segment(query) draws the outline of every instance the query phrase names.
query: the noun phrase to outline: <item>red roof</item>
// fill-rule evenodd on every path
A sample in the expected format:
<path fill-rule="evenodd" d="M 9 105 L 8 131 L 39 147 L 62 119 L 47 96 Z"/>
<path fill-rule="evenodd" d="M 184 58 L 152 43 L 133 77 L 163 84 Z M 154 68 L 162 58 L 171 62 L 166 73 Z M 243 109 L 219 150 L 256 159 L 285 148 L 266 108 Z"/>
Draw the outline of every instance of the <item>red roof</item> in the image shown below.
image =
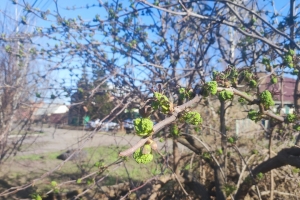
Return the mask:
<path fill-rule="evenodd" d="M 273 99 L 276 101 L 280 101 L 280 94 L 281 82 L 280 78 L 278 78 L 278 82 L 276 84 L 272 84 L 271 81 L 271 77 L 269 76 L 263 79 L 260 85 L 260 91 L 268 90 L 274 94 Z M 283 80 L 283 101 L 287 103 L 289 103 L 288 102 L 293 104 L 294 102 L 294 90 L 296 82 L 296 79 L 285 77 Z"/>

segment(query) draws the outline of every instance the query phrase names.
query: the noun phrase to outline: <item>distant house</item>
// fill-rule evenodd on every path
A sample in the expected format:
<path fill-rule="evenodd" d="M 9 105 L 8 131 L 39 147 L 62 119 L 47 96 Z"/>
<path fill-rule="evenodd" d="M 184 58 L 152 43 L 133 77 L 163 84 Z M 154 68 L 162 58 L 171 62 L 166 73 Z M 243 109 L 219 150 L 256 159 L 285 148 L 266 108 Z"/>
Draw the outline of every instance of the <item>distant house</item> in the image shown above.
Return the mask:
<path fill-rule="evenodd" d="M 30 121 L 34 121 L 34 117 L 33 114 L 39 107 L 43 105 L 43 103 L 35 103 L 29 102 L 26 104 L 20 105 L 16 112 L 14 116 L 14 122 L 24 121 L 23 122 L 30 120 Z"/>
<path fill-rule="evenodd" d="M 36 109 L 33 113 L 33 121 L 36 122 L 41 122 L 53 124 L 63 124 L 67 123 L 68 115 L 69 108 L 65 105 L 59 104 L 42 104 L 41 106 Z"/>
<path fill-rule="evenodd" d="M 296 80 L 292 78 L 286 77 L 284 77 L 282 85 L 283 89 L 282 91 L 283 93 L 282 97 L 283 97 L 282 101 L 283 107 L 282 107 L 280 112 L 284 114 L 289 114 L 294 112 L 294 89 L 296 84 Z M 278 81 L 276 84 L 272 84 L 271 81 L 271 76 L 267 76 L 261 83 L 260 87 L 260 91 L 268 90 L 274 94 L 273 98 L 275 103 L 275 106 L 271 109 L 276 113 L 278 108 L 281 104 L 280 94 L 281 86 L 281 82 L 279 78 L 278 77 Z"/>

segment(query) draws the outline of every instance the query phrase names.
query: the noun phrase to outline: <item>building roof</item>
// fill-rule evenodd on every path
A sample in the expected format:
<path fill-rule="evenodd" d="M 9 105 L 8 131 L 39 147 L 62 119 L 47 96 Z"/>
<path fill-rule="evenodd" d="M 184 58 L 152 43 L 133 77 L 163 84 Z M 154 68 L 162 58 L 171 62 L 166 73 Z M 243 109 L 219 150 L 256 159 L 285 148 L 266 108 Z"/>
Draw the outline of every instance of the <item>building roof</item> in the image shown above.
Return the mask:
<path fill-rule="evenodd" d="M 69 109 L 68 108 L 66 105 L 50 104 L 44 104 L 36 110 L 33 115 L 37 115 L 58 114 L 62 114 L 68 112 Z"/>
<path fill-rule="evenodd" d="M 283 101 L 287 104 L 293 104 L 294 102 L 294 90 L 296 83 L 296 79 L 287 77 L 284 77 L 283 82 Z M 260 85 L 260 91 L 268 90 L 274 94 L 273 98 L 275 102 L 278 101 L 280 101 L 280 96 L 281 82 L 279 78 L 278 77 L 278 81 L 276 84 L 272 84 L 271 81 L 271 77 L 269 76 L 265 78 L 264 79 Z"/>

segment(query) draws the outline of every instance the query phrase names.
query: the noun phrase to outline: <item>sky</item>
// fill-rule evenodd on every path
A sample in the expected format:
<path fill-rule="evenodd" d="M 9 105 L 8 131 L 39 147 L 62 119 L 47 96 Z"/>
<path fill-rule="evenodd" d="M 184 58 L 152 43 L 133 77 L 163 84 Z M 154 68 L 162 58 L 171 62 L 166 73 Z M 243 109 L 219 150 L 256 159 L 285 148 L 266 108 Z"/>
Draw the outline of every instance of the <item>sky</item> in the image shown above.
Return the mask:
<path fill-rule="evenodd" d="M 83 20 L 88 21 L 92 20 L 98 13 L 101 17 L 101 8 L 97 7 L 89 7 L 87 10 L 87 5 L 92 6 L 90 5 L 97 4 L 98 0 L 84 0 L 86 1 L 78 0 L 58 0 L 58 4 L 59 14 L 63 16 L 67 16 L 69 18 L 77 18 L 79 14 L 83 19 Z M 43 10 L 48 10 L 48 9 L 52 12 L 56 13 L 56 6 L 53 0 L 27 0 L 25 1 Z M 11 0 L 0 0 L 0 10 L 2 11 L 6 9 L 10 10 L 11 16 L 17 17 L 18 14 L 23 15 L 23 10 L 12 5 Z M 271 3 L 269 5 L 269 9 L 274 11 L 275 10 L 280 14 L 288 12 L 289 6 L 288 1 L 280 0 L 274 0 L 273 8 Z M 57 79 L 65 79 L 68 85 L 73 85 L 76 83 L 75 77 L 74 75 L 71 79 L 69 71 L 60 71 L 56 73 Z M 39 27 L 48 27 L 56 23 L 54 19 L 49 18 L 51 21 L 46 21 L 42 20 L 32 21 L 32 23 Z M 259 0 L 258 4 L 262 3 L 264 4 L 267 2 L 271 2 L 273 1 L 263 1 Z M 81 63 L 77 61 L 74 61 L 73 64 L 81 65 Z M 74 70 L 74 73 L 81 74 L 81 71 Z M 128 3 L 128 0 L 121 0 L 119 2 Z M 44 40 L 38 42 L 46 44 Z M 77 8 L 76 10 L 72 10 L 73 6 Z M 296 4 L 300 2 L 300 0 L 296 0 Z M 54 44 L 54 41 L 48 42 Z M 102 38 L 97 38 L 100 40 Z M 65 8 L 71 9 L 69 10 Z M 119 62 L 123 62 L 122 60 Z"/>

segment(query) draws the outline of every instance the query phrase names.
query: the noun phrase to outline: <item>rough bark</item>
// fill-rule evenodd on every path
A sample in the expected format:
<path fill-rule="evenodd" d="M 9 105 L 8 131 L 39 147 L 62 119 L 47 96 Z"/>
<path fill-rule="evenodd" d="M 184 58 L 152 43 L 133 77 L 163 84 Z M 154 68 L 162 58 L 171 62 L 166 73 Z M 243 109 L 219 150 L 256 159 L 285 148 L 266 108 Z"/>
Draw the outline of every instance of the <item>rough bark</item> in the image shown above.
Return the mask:
<path fill-rule="evenodd" d="M 289 165 L 300 168 L 300 148 L 294 147 L 290 148 L 283 149 L 274 157 L 260 164 L 253 170 L 252 169 L 253 178 L 249 175 L 240 186 L 235 196 L 235 199 L 244 199 L 247 194 L 252 186 L 257 182 L 259 181 L 257 177 L 258 173 L 266 173 L 274 169 L 285 166 L 285 165 Z"/>

